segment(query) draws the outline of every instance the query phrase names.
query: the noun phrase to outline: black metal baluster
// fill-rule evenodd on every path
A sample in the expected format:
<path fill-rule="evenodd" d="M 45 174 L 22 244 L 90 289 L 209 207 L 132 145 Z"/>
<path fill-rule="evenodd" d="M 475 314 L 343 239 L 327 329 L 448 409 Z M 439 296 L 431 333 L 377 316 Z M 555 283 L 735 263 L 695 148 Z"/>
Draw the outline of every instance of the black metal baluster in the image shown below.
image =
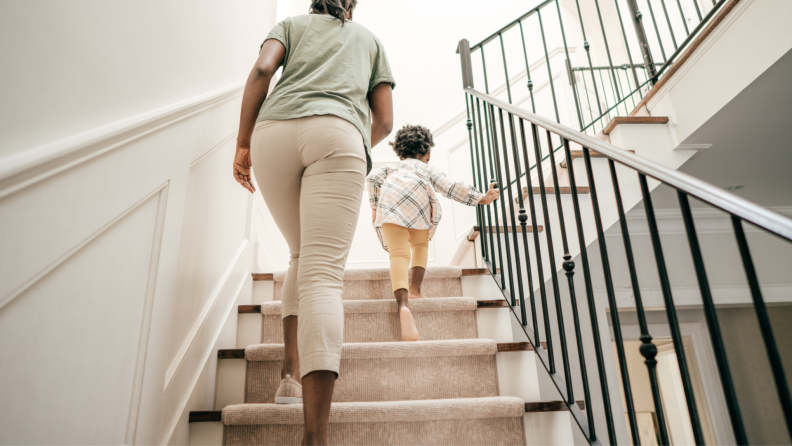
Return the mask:
<path fill-rule="evenodd" d="M 532 274 L 530 267 L 530 253 L 527 240 L 527 234 L 523 228 L 524 246 L 526 262 L 529 268 L 527 272 L 529 279 L 530 297 L 532 316 L 532 320 L 534 328 L 534 334 L 537 348 L 541 345 L 539 333 L 539 328 L 536 311 L 534 289 Z M 524 157 L 526 169 L 526 177 L 530 180 L 530 161 L 527 154 L 527 148 L 524 124 L 524 120 L 520 119 L 520 130 Z M 532 223 L 532 232 L 534 236 L 535 245 L 539 246 L 538 233 L 538 228 L 536 222 L 533 199 L 532 195 L 529 195 L 529 209 L 531 213 Z M 523 190 L 519 181 L 519 174 L 517 178 L 518 190 L 518 196 L 520 200 L 520 206 L 524 209 L 523 198 Z M 527 218 L 524 210 L 520 213 L 520 220 L 522 227 L 525 229 Z M 542 281 L 541 262 L 537 253 L 537 264 L 539 280 Z M 515 155 L 517 165 L 519 166 L 519 157 Z M 529 190 L 531 188 L 530 183 L 526 183 Z"/>
<path fill-rule="evenodd" d="M 513 103 L 512 102 L 512 98 L 510 86 L 510 81 L 508 73 L 506 58 L 504 45 L 503 41 L 502 34 L 498 33 L 502 54 L 504 68 L 504 72 L 506 81 L 506 86 L 509 104 Z"/>
<path fill-rule="evenodd" d="M 677 0 L 677 3 L 682 20 L 686 33 L 686 35 L 690 35 L 690 32 L 688 27 L 686 18 L 683 11 L 680 1 L 681 0 Z"/>
<path fill-rule="evenodd" d="M 529 59 L 528 59 L 523 30 L 522 21 L 519 21 L 519 25 L 524 52 L 526 68 L 527 86 L 531 100 L 532 112 L 536 113 L 535 103 L 533 93 L 533 83 L 531 79 Z"/>
<path fill-rule="evenodd" d="M 703 19 L 700 8 L 698 4 L 698 0 L 693 0 L 693 3 L 695 7 L 696 12 L 700 22 L 703 20 Z"/>
<path fill-rule="evenodd" d="M 602 18 L 598 0 L 594 0 L 598 15 L 602 33 L 610 68 L 615 80 L 616 75 L 609 48 L 608 42 L 604 25 Z M 619 102 L 621 99 L 621 97 L 617 95 L 616 102 Z"/>
<path fill-rule="evenodd" d="M 625 400 L 627 407 L 627 414 L 631 429 L 633 444 L 639 446 L 640 442 L 630 382 L 629 373 L 627 367 L 622 335 L 610 268 L 607 249 L 598 201 L 590 155 L 588 148 L 583 147 L 584 160 L 589 184 L 590 194 L 597 233 L 606 287 L 617 350 Z"/>
<path fill-rule="evenodd" d="M 637 0 L 627 0 L 628 6 L 632 19 L 641 52 L 644 62 L 644 69 L 648 78 L 652 78 L 652 86 L 657 80 L 657 74 L 647 37 L 643 24 L 642 19 L 643 16 L 638 9 Z M 636 88 L 640 84 L 636 75 Z M 641 92 L 641 98 L 643 97 Z"/>
<path fill-rule="evenodd" d="M 587 253 L 587 247 L 583 231 L 579 200 L 572 160 L 568 147 L 565 147 L 567 159 L 567 169 L 569 176 L 577 234 L 579 243 L 581 261 L 583 269 L 586 292 L 594 346 L 606 420 L 610 444 L 616 444 L 616 438 L 609 389 L 602 350 L 601 337 L 599 326 Z M 594 424 L 590 422 L 591 436 L 595 438 L 594 433 Z"/>
<path fill-rule="evenodd" d="M 567 63 L 569 67 L 569 71 L 570 79 L 574 88 L 575 83 L 574 74 L 571 69 L 571 60 L 569 56 L 568 47 L 567 42 L 565 36 L 565 32 L 562 17 L 558 0 L 555 1 L 562 37 L 562 40 L 564 47 Z M 580 129 L 584 127 L 580 108 L 578 104 L 579 95 L 573 90 L 576 100 L 575 100 L 577 116 L 579 121 Z"/>
<path fill-rule="evenodd" d="M 584 85 L 584 90 L 586 94 L 586 98 L 588 106 L 590 117 L 590 124 L 594 122 L 594 119 L 591 106 L 588 92 L 588 88 L 585 73 L 585 71 L 581 71 L 583 81 Z M 596 129 L 594 129 L 595 135 L 596 133 Z M 600 114 L 601 116 L 601 111 Z"/>
<path fill-rule="evenodd" d="M 639 350 L 645 361 L 648 371 L 659 432 L 662 445 L 670 445 L 662 401 L 658 382 L 656 364 L 657 347 L 652 342 L 652 337 L 649 333 L 643 305 L 640 290 L 629 234 L 629 230 L 623 204 L 614 160 L 608 159 L 614 190 L 620 224 L 635 302 L 640 330 L 640 338 L 642 344 Z"/>
<path fill-rule="evenodd" d="M 640 84 L 639 83 L 632 57 L 626 33 L 620 11 L 619 3 L 618 0 L 613 0 L 616 7 L 617 15 L 622 33 L 628 60 L 636 85 Z M 632 91 L 631 87 L 629 91 Z"/>
<path fill-rule="evenodd" d="M 545 280 L 543 272 L 543 263 L 541 255 L 541 246 L 539 240 L 538 232 L 536 228 L 536 220 L 535 203 L 532 183 L 530 169 L 526 168 L 526 180 L 527 184 L 526 193 L 528 197 L 534 231 L 535 253 L 537 261 L 537 269 L 540 288 L 540 296 L 542 304 L 543 317 L 550 369 L 550 374 L 555 373 L 555 366 L 549 314 L 547 304 Z M 534 147 L 538 146 L 539 143 L 536 124 L 531 123 Z M 530 159 L 527 152 L 527 147 L 524 140 L 523 153 L 526 167 L 530 165 Z M 546 230 L 551 231 L 545 220 L 544 225 Z M 542 158 L 538 157 L 537 163 Z M 542 172 L 538 172 L 540 177 Z M 554 269 L 554 264 L 550 266 Z"/>
<path fill-rule="evenodd" d="M 717 317 L 716 310 L 711 293 L 700 247 L 687 195 L 683 191 L 678 191 L 678 196 L 684 220 L 699 285 L 702 295 L 705 315 L 723 389 L 728 408 L 731 421 L 737 444 L 742 445 L 748 445 L 747 437 L 740 412 L 723 341 Z"/>
<path fill-rule="evenodd" d="M 512 259 L 508 234 L 508 226 L 510 222 L 507 216 L 506 207 L 502 197 L 498 199 L 501 208 L 503 221 L 503 231 L 497 227 L 498 236 L 500 241 L 500 234 L 503 233 L 504 244 L 506 249 L 506 265 L 508 269 L 509 287 L 512 307 L 516 305 L 514 287 L 514 281 L 512 265 Z M 493 147 L 495 156 L 496 178 L 498 183 L 498 187 L 503 191 L 502 170 L 500 156 L 498 148 L 497 136 L 493 139 L 494 143 Z M 504 147 L 504 152 L 506 152 L 506 140 L 505 129 L 503 121 L 503 111 L 498 107 L 499 122 L 501 129 L 502 140 Z M 497 135 L 496 127 L 494 119 L 494 107 L 490 104 L 490 112 L 493 119 L 491 123 L 493 127 L 493 135 Z M 511 187 L 510 182 L 506 182 L 504 187 L 510 192 Z M 502 277 L 506 277 L 506 272 L 502 272 Z M 514 226 L 513 217 L 510 225 Z"/>
<path fill-rule="evenodd" d="M 771 367 L 778 395 L 782 408 L 789 433 L 792 435 L 792 399 L 785 374 L 782 361 L 780 356 L 765 303 L 762 294 L 746 237 L 739 217 L 732 215 L 731 218 L 746 275 L 766 350 Z"/>
<path fill-rule="evenodd" d="M 487 102 L 484 103 L 484 129 L 481 128 L 481 108 L 477 100 L 477 106 L 479 114 L 479 129 L 482 139 L 485 131 L 487 136 L 486 143 L 486 152 L 483 139 L 481 143 L 481 150 L 484 182 L 489 186 L 489 181 L 486 180 L 487 170 L 487 163 L 490 143 L 489 130 L 489 124 L 487 118 Z M 486 229 L 486 233 L 489 237 L 489 242 L 491 254 L 491 262 L 492 267 L 491 274 L 494 276 L 498 274 L 498 269 L 500 266 L 500 251 L 496 262 L 495 249 L 495 245 L 492 233 L 492 224 L 493 220 L 491 206 L 495 206 L 492 204 L 485 206 L 487 215 L 487 228 L 480 228 L 482 231 Z M 493 171 L 490 164 L 489 172 Z M 482 237 L 485 232 L 482 232 Z"/>
<path fill-rule="evenodd" d="M 488 141 L 487 153 L 488 157 L 491 182 L 498 182 L 497 188 L 502 189 L 502 184 L 497 180 L 496 171 L 493 160 L 493 150 L 496 150 L 497 138 L 495 131 L 495 117 L 492 111 L 492 105 L 485 102 L 485 122 L 488 127 L 487 131 Z M 501 281 L 501 291 L 506 289 L 504 266 L 505 268 L 505 263 L 503 259 L 503 250 L 500 237 L 497 232 L 500 227 L 497 206 L 494 202 L 491 204 L 494 208 L 493 213 L 495 225 L 490 231 L 495 231 L 498 250 L 498 262 L 500 266 L 500 273 L 495 269 L 494 274 L 500 274 Z"/>
<path fill-rule="evenodd" d="M 672 295 L 661 244 L 650 193 L 645 174 L 639 174 L 639 178 L 650 232 L 667 313 L 668 322 L 675 348 L 688 409 L 696 445 L 704 445 L 704 441 L 692 386 L 681 334 Z"/>
<path fill-rule="evenodd" d="M 665 2 L 665 0 L 660 0 L 667 23 L 674 48 L 676 50 L 678 49 L 678 45 L 676 40 L 675 37 L 674 32 Z M 667 64 L 668 60 L 666 60 Z"/>
<path fill-rule="evenodd" d="M 473 180 L 474 186 L 481 190 L 486 190 L 482 185 L 480 178 L 480 173 L 482 169 L 478 154 L 478 135 L 473 122 L 475 118 L 474 97 L 466 92 L 466 99 L 469 98 L 470 104 L 466 102 L 466 106 L 468 117 L 467 123 L 471 152 L 471 163 L 473 171 Z M 483 230 L 485 226 L 483 211 L 483 207 L 476 206 L 477 223 L 479 228 L 481 255 L 485 260 L 487 256 L 487 246 Z"/>
<path fill-rule="evenodd" d="M 597 102 L 599 114 L 601 116 L 603 112 L 602 112 L 598 90 L 596 85 L 596 81 L 594 77 L 594 70 L 591 58 L 590 51 L 590 46 L 587 40 L 586 36 L 585 29 L 579 4 L 579 0 L 576 0 L 577 11 L 578 11 L 582 34 L 584 42 L 584 47 L 588 59 L 589 67 L 591 71 L 592 80 L 594 84 L 595 97 Z M 585 81 L 585 75 L 584 77 L 584 83 Z"/>
<path fill-rule="evenodd" d="M 544 221 L 546 228 L 546 239 L 550 264 L 552 266 L 551 273 L 555 301 L 563 368 L 567 385 L 567 400 L 570 404 L 574 404 L 574 400 L 568 356 L 565 327 L 556 268 L 554 248 L 552 237 L 552 227 L 547 204 L 540 149 L 537 144 L 535 148 L 537 159 L 537 169 L 540 188 L 540 195 L 543 207 Z M 571 259 L 569 255 L 565 231 L 560 193 L 556 170 L 553 145 L 550 132 L 546 131 L 549 155 L 559 217 L 559 222 L 562 238 L 565 262 Z"/>
<path fill-rule="evenodd" d="M 537 10 L 537 15 L 540 27 L 543 45 L 546 61 L 546 63 L 553 102 L 556 117 L 556 121 L 560 124 L 560 119 L 557 102 L 556 95 L 554 87 L 553 77 L 550 65 L 549 53 L 548 53 L 542 19 L 541 14 L 541 10 Z"/>
<path fill-rule="evenodd" d="M 655 28 L 656 34 L 663 58 L 663 62 L 667 62 L 667 57 L 664 48 L 659 30 L 653 10 L 651 3 L 652 0 L 646 0 L 647 2 L 654 28 Z"/>
<path fill-rule="evenodd" d="M 482 60 L 483 73 L 485 86 L 485 93 L 489 94 L 488 81 L 486 65 L 484 50 L 485 50 L 484 46 L 481 46 L 480 49 Z"/>
<path fill-rule="evenodd" d="M 575 290 L 573 277 L 574 273 L 574 263 L 571 258 L 566 232 L 566 228 L 558 179 L 556 160 L 552 148 L 551 134 L 548 131 L 548 144 L 551 149 L 549 154 L 554 187 L 556 188 L 556 202 L 558 210 L 560 232 L 562 237 L 563 257 L 564 261 L 562 265 L 568 280 L 568 285 L 571 298 L 573 302 L 576 338 L 580 337 L 576 306 L 574 302 Z M 570 382 L 569 387 L 568 400 L 569 404 L 574 404 L 574 398 L 572 392 L 572 387 Z M 566 149 L 568 142 L 566 139 L 561 138 L 562 144 Z M 561 318 L 560 305 L 560 298 L 557 304 L 559 307 L 559 318 Z M 563 336 L 565 337 L 563 329 L 563 324 L 559 322 Z M 570 157 L 567 166 L 571 169 L 571 159 Z M 578 343 L 578 348 L 582 348 L 582 344 Z M 561 344 L 564 348 L 566 344 Z"/>
<path fill-rule="evenodd" d="M 520 262 L 519 247 L 515 217 L 514 206 L 514 201 L 512 193 L 511 180 L 506 139 L 503 127 L 503 121 L 501 120 L 502 131 L 504 136 L 503 145 L 503 165 L 506 178 L 507 189 L 510 215 L 511 216 L 510 223 L 513 240 L 516 275 L 519 300 L 523 317 L 523 322 L 525 322 L 525 308 L 521 266 Z M 516 138 L 514 128 L 513 116 L 510 112 L 508 115 L 512 148 L 516 147 Z M 512 294 L 513 304 L 516 295 Z M 508 228 L 505 228 L 503 233 L 506 234 Z"/>

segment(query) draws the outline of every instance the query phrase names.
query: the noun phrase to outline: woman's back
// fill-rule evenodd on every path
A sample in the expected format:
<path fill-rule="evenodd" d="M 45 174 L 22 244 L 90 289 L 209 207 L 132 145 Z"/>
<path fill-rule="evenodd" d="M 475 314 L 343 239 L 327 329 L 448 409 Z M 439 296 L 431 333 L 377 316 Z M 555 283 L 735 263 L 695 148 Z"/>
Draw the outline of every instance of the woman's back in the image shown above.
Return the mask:
<path fill-rule="evenodd" d="M 339 19 L 327 14 L 307 14 L 288 18 L 274 27 L 266 38 L 279 40 L 286 49 L 283 65 L 283 74 L 274 90 L 262 106 L 257 121 L 270 120 L 283 120 L 316 115 L 334 115 L 353 123 L 363 136 L 366 149 L 370 149 L 370 110 L 368 102 L 368 92 L 381 82 L 394 83 L 384 50 L 376 37 L 368 29 L 352 21 L 346 21 L 343 25 Z"/>

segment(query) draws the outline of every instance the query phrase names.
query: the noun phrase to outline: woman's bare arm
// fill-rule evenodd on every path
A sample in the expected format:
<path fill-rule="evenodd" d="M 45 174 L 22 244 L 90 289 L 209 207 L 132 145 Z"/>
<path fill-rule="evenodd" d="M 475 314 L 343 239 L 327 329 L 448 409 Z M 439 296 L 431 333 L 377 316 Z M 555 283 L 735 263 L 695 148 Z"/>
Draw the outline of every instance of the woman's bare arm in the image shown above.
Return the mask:
<path fill-rule="evenodd" d="M 250 159 L 250 143 L 255 123 L 261 107 L 268 93 L 271 81 L 275 73 L 282 64 L 285 56 L 285 48 L 282 43 L 274 39 L 270 39 L 265 42 L 260 52 L 259 57 L 249 75 L 243 94 L 236 152 L 234 162 L 234 179 L 252 193 L 256 191 L 250 177 L 251 164 Z"/>
<path fill-rule="evenodd" d="M 369 94 L 369 104 L 372 116 L 371 141 L 371 147 L 375 146 L 383 140 L 391 133 L 393 125 L 393 114 L 392 85 L 389 83 L 380 83 L 375 86 Z"/>

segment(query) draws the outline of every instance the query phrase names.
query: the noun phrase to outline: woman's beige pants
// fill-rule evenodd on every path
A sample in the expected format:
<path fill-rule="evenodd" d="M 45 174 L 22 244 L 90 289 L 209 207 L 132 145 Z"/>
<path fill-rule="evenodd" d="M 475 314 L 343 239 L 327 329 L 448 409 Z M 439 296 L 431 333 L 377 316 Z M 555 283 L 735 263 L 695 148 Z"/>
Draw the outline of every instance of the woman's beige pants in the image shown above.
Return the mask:
<path fill-rule="evenodd" d="M 282 292 L 282 317 L 298 316 L 298 346 L 301 376 L 319 370 L 339 372 L 343 336 L 344 316 L 342 301 L 342 283 L 346 261 L 355 230 L 361 203 L 366 171 L 365 149 L 361 134 L 352 123 L 334 116 L 324 115 L 279 121 L 264 121 L 257 123 L 251 142 L 251 155 L 254 174 L 264 199 L 278 227 L 288 243 L 291 257 Z"/>

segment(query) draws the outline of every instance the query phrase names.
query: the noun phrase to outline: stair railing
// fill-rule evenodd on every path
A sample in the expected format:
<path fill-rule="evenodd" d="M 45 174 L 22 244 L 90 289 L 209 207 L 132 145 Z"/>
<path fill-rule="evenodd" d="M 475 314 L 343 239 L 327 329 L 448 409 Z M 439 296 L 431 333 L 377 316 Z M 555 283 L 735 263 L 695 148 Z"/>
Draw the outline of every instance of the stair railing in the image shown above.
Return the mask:
<path fill-rule="evenodd" d="M 473 73 L 484 86 L 484 93 L 494 95 L 489 88 L 503 78 L 507 102 L 515 105 L 530 100 L 530 111 L 537 113 L 537 81 L 550 88 L 550 100 L 547 104 L 540 102 L 541 112 L 553 116 L 556 122 L 580 129 L 586 133 L 595 134 L 604 129 L 612 118 L 627 115 L 638 105 L 646 93 L 689 46 L 692 41 L 726 3 L 740 0 L 639 0 L 590 0 L 546 0 L 470 48 L 471 53 L 480 52 L 480 61 Z M 562 122 L 563 110 L 560 88 L 567 88 L 564 83 L 559 84 L 553 71 L 554 63 L 556 70 L 565 71 L 575 108 L 573 122 Z M 563 49 L 563 63 L 553 57 L 553 48 Z M 572 56 L 581 45 L 585 51 L 585 58 Z M 530 70 L 538 64 L 546 66 L 537 73 Z M 525 87 L 518 83 L 525 72 Z M 560 1 L 570 8 L 564 10 Z M 519 71 L 518 77 L 509 75 Z M 646 11 L 651 20 L 645 20 Z M 581 2 L 586 11 L 582 13 Z"/>
<path fill-rule="evenodd" d="M 691 196 L 727 213 L 730 217 L 773 376 L 788 430 L 792 433 L 792 399 L 743 226 L 747 223 L 792 242 L 792 221 L 711 184 L 619 149 L 607 143 L 473 89 L 469 49 L 464 40 L 460 46 L 467 111 L 467 125 L 475 185 L 483 191 L 491 181 L 501 184 L 502 198 L 489 205 L 477 207 L 481 255 L 541 362 L 581 430 L 591 444 L 616 444 L 617 438 L 614 426 L 614 407 L 608 387 L 607 373 L 602 343 L 586 246 L 598 239 L 599 246 L 632 443 L 640 445 L 635 407 L 625 357 L 625 349 L 614 290 L 597 189 L 591 159 L 593 150 L 607 159 L 631 281 L 641 339 L 640 354 L 644 357 L 651 386 L 661 445 L 670 444 L 668 427 L 660 394 L 656 366 L 657 347 L 652 341 L 642 300 L 619 181 L 625 174 L 617 174 L 617 164 L 636 173 L 645 209 L 666 313 L 677 358 L 689 415 L 696 444 L 704 444 L 702 426 L 689 370 L 648 182 L 652 179 L 676 189 L 701 295 L 705 316 L 733 432 L 738 445 L 748 442 L 738 403 L 690 205 Z M 581 145 L 597 238 L 583 234 L 584 220 L 570 144 Z M 566 277 L 579 370 L 570 367 L 567 333 L 568 316 L 564 315 L 558 273 L 559 266 Z M 554 147 L 562 147 L 566 156 L 573 215 L 564 215 Z M 596 367 L 602 398 L 602 407 L 593 407 L 583 339 L 593 339 Z M 577 268 L 570 252 L 570 238 L 577 238 L 585 286 L 583 290 L 576 290 L 573 278 Z M 547 185 L 542 174 L 537 175 L 539 204 L 535 201 L 532 175 L 525 175 L 526 166 L 531 166 L 532 157 L 539 171 L 549 162 L 552 184 Z M 578 298 L 584 299 L 589 311 L 590 331 L 583 332 L 578 306 Z M 575 403 L 573 376 L 582 383 L 585 412 Z M 607 436 L 595 430 L 594 411 L 604 411 Z M 547 195 L 549 186 L 555 189 L 555 211 L 551 217 Z M 559 232 L 563 249 L 562 262 L 555 258 L 554 245 Z M 542 212 L 545 242 L 541 241 L 536 218 Z M 552 318 L 557 325 L 558 339 L 553 339 Z M 539 284 L 533 283 L 533 268 L 537 270 Z M 516 184 L 517 198 L 513 197 L 512 183 Z M 552 219 L 558 221 L 556 235 Z M 523 194 L 523 177 L 528 193 Z M 550 300 L 555 311 L 551 315 Z"/>

